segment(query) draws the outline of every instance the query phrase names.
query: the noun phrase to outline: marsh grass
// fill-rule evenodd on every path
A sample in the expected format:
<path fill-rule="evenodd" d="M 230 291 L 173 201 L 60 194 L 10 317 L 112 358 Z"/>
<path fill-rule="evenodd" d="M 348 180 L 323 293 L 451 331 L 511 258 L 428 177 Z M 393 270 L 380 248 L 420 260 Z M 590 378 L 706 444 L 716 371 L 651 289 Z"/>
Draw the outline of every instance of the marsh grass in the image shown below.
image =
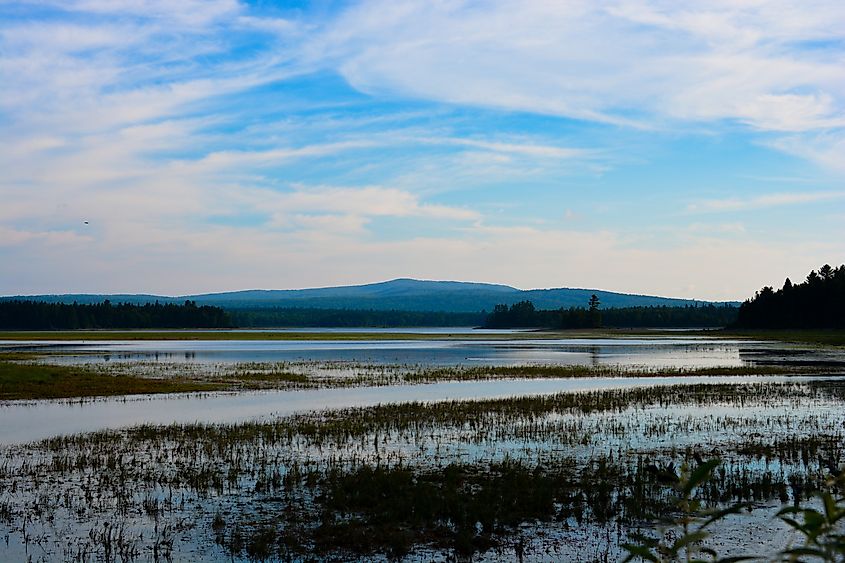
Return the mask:
<path fill-rule="evenodd" d="M 154 379 L 125 375 L 112 376 L 78 367 L 51 365 L 28 362 L 22 363 L 18 361 L 0 361 L 0 400 L 48 399 L 109 396 L 139 394 L 178 393 L 221 390 L 221 385 L 178 378 Z M 10 359 L 4 356 L 3 360 Z"/>
<path fill-rule="evenodd" d="M 272 389 L 317 389 L 426 384 L 457 381 L 478 381 L 547 379 L 612 378 L 630 377 L 634 378 L 731 376 L 810 375 L 817 376 L 826 371 L 802 367 L 769 366 L 714 367 L 698 368 L 634 368 L 623 366 L 547 365 L 491 366 L 453 366 L 439 367 L 412 365 L 387 365 L 341 362 L 280 362 L 276 363 L 243 363 L 211 370 L 216 375 L 208 380 L 231 385 L 235 388 Z"/>

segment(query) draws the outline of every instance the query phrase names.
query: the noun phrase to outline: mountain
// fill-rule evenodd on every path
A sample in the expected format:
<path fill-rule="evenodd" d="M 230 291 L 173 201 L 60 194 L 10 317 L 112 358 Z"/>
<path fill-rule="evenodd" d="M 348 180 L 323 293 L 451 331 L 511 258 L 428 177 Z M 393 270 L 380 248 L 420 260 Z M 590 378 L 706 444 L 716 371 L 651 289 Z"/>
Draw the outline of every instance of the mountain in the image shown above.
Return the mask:
<path fill-rule="evenodd" d="M 556 309 L 562 307 L 586 307 L 591 294 L 597 294 L 604 308 L 663 305 L 668 307 L 710 303 L 704 301 L 619 293 L 592 289 L 568 288 L 522 290 L 505 285 L 449 281 L 436 281 L 405 279 L 396 279 L 390 281 L 361 285 L 291 290 L 252 290 L 179 296 L 175 297 L 140 294 L 115 294 L 107 295 L 85 294 L 45 295 L 5 297 L 1 299 L 28 299 L 52 302 L 81 303 L 100 302 L 107 298 L 114 303 L 125 302 L 140 304 L 152 302 L 182 302 L 189 299 L 201 304 L 214 305 L 226 308 L 257 308 L 284 307 L 332 309 L 431 311 L 466 312 L 490 311 L 497 304 L 511 304 L 525 300 L 532 301 L 537 309 Z"/>

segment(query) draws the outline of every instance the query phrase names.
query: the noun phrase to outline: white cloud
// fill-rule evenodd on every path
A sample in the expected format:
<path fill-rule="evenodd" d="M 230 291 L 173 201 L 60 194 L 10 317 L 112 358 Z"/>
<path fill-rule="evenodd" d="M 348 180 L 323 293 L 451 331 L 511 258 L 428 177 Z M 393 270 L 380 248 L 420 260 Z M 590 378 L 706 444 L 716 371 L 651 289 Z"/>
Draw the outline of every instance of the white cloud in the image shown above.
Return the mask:
<path fill-rule="evenodd" d="M 444 102 L 518 110 L 649 127 L 675 120 L 690 121 L 734 120 L 761 131 L 798 132 L 845 126 L 845 73 L 842 66 L 845 4 L 838 1 L 815 2 L 810 10 L 803 1 L 767 0 L 740 3 L 717 0 L 692 4 L 665 1 L 601 3 L 573 0 L 558 2 L 502 0 L 480 4 L 472 2 L 396 2 L 392 0 L 371 0 L 355 4 L 311 42 L 306 53 L 313 60 L 336 67 L 354 86 L 366 92 L 416 97 Z M 827 49 L 816 46 L 829 41 Z"/>
<path fill-rule="evenodd" d="M 787 193 L 789 192 L 767 194 L 749 198 L 731 198 L 704 200 L 687 205 L 687 212 L 726 212 L 758 209 L 768 207 L 785 206 L 830 201 L 835 201 L 845 199 L 845 191 L 828 191 L 826 192 L 801 192 Z"/>
<path fill-rule="evenodd" d="M 688 233 L 720 234 L 732 234 L 737 235 L 746 233 L 746 227 L 741 223 L 691 223 L 687 228 Z"/>
<path fill-rule="evenodd" d="M 230 17 L 240 12 L 242 8 L 240 3 L 236 0 L 181 0 L 176 2 L 166 0 L 41 0 L 41 5 L 49 5 L 71 12 L 117 16 L 131 16 L 177 22 L 182 26 L 203 26 L 220 19 Z"/>
<path fill-rule="evenodd" d="M 275 165 L 282 161 L 296 159 L 325 156 L 351 150 L 376 147 L 375 142 L 364 140 L 356 140 L 305 146 L 294 148 L 277 148 L 269 150 L 237 151 L 231 150 L 210 153 L 198 161 L 177 163 L 175 166 L 193 171 L 207 173 L 222 169 L 242 167 L 250 165 L 259 167 Z"/>
<path fill-rule="evenodd" d="M 773 147 L 783 151 L 818 163 L 824 166 L 839 172 L 845 172 L 845 131 L 839 130 L 825 131 L 816 134 L 798 135 L 793 135 L 771 140 L 768 144 Z"/>
<path fill-rule="evenodd" d="M 372 218 L 383 217 L 405 218 L 410 217 L 463 222 L 478 221 L 481 217 L 479 213 L 470 209 L 422 202 L 417 195 L 399 189 L 378 186 L 350 187 L 316 186 L 297 186 L 294 190 L 281 192 L 267 189 L 236 187 L 216 189 L 212 197 L 220 214 L 260 214 L 269 217 L 266 226 L 270 229 L 284 229 L 309 233 L 316 230 L 323 234 L 342 233 L 368 234 L 366 227 Z"/>
<path fill-rule="evenodd" d="M 49 247 L 86 244 L 92 242 L 92 238 L 70 230 L 30 231 L 7 227 L 0 223 L 0 247 L 16 247 L 25 245 L 29 243 L 38 243 Z"/>
<path fill-rule="evenodd" d="M 599 151 L 580 148 L 564 147 L 536 143 L 491 141 L 466 138 L 421 138 L 416 141 L 429 142 L 435 144 L 447 144 L 470 147 L 498 153 L 509 154 L 540 158 L 545 158 L 565 160 L 570 159 L 588 158 L 597 156 Z"/>

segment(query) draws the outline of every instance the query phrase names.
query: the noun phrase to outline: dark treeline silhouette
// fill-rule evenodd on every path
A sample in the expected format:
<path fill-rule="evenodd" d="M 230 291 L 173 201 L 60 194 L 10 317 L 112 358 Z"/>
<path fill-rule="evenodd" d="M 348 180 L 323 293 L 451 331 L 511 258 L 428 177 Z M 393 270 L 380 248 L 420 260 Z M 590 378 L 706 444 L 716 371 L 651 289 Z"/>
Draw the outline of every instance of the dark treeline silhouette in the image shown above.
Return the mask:
<path fill-rule="evenodd" d="M 549 328 L 594 328 L 600 326 L 618 328 L 642 328 L 724 327 L 733 323 L 737 320 L 737 308 L 730 305 L 705 305 L 676 307 L 660 306 L 613 308 L 598 310 L 598 303 L 591 303 L 588 307 L 551 310 L 536 310 L 531 302 L 523 301 L 509 307 L 505 305 L 497 305 L 487 318 L 484 325 L 489 328 L 513 328 L 526 327 Z"/>
<path fill-rule="evenodd" d="M 845 264 L 835 268 L 825 265 L 817 271 L 811 271 L 803 283 L 794 284 L 787 278 L 782 288 L 776 291 L 772 287 L 766 286 L 756 293 L 754 297 L 746 301 L 740 306 L 736 327 L 747 328 L 845 328 Z"/>
<path fill-rule="evenodd" d="M 484 324 L 485 328 L 519 328 L 554 327 L 559 325 L 560 319 L 560 310 L 537 310 L 531 301 L 521 301 L 510 306 L 503 304 L 496 305 L 493 310 L 487 317 Z"/>
<path fill-rule="evenodd" d="M 602 310 L 602 318 L 604 326 L 626 328 L 648 327 L 653 328 L 673 328 L 698 327 L 707 328 L 728 326 L 736 320 L 738 309 L 732 305 L 723 305 L 707 304 L 701 305 L 678 307 L 654 306 L 646 307 L 617 308 Z"/>
<path fill-rule="evenodd" d="M 162 304 L 158 303 L 138 305 L 124 303 L 114 304 L 107 300 L 97 304 L 70 304 L 15 300 L 0 301 L 0 330 L 46 330 L 101 329 L 180 328 L 226 328 L 232 325 L 228 314 L 222 308 L 209 306 L 198 306 L 192 301 L 187 301 L 183 304 Z"/>
<path fill-rule="evenodd" d="M 252 308 L 250 309 L 228 309 L 233 321 L 237 326 L 246 327 L 390 327 L 477 326 L 483 323 L 487 312 L 473 313 L 464 313 L 428 311 L 368 310 L 301 308 Z"/>

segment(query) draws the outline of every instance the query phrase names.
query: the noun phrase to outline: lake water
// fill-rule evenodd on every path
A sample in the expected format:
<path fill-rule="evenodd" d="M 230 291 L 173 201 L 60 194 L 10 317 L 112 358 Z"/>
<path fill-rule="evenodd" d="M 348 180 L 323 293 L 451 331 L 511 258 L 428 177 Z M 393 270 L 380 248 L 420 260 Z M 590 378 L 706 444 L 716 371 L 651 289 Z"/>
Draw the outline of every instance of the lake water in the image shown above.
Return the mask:
<path fill-rule="evenodd" d="M 735 367 L 765 363 L 838 363 L 845 366 L 845 357 L 767 343 L 725 339 L 684 337 L 616 338 L 587 339 L 579 338 L 557 339 L 531 337 L 487 339 L 438 338 L 439 333 L 432 333 L 429 339 L 365 340 L 210 340 L 13 342 L 0 340 L 0 349 L 32 350 L 52 353 L 49 361 L 66 364 L 147 361 L 205 363 L 324 361 L 341 361 L 380 364 L 425 365 L 501 365 L 538 364 L 603 366 L 608 365 L 651 368 L 673 367 L 688 368 L 727 366 Z"/>

